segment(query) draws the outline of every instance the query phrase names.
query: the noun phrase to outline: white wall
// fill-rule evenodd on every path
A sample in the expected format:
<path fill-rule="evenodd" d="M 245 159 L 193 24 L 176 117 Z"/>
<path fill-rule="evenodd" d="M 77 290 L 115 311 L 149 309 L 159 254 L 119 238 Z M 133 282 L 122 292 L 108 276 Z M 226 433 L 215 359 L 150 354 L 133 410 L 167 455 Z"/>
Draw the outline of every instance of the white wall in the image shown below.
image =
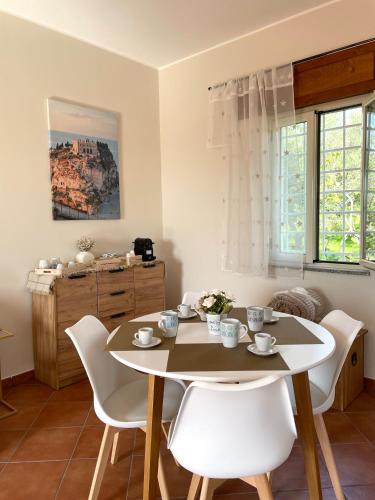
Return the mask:
<path fill-rule="evenodd" d="M 168 294 L 171 305 L 179 300 L 182 290 L 197 290 L 216 287 L 223 287 L 233 292 L 242 303 L 266 303 L 273 291 L 296 285 L 299 281 L 289 280 L 267 280 L 224 273 L 220 271 L 219 243 L 220 239 L 221 204 L 224 174 L 220 153 L 206 149 L 207 115 L 207 87 L 218 82 L 258 69 L 297 60 L 366 39 L 374 36 L 375 1 L 370 0 L 343 1 L 283 23 L 161 70 L 159 79 L 160 95 L 161 144 L 164 239 L 167 245 L 168 267 Z M 369 330 L 366 341 L 366 375 L 375 379 L 375 310 L 374 277 L 349 276 L 308 272 L 302 285 L 319 288 L 329 300 L 331 307 L 341 308 L 355 317 L 364 321 Z"/>
<path fill-rule="evenodd" d="M 133 237 L 145 235 L 152 237 L 157 244 L 155 250 L 159 250 L 162 233 L 158 90 L 158 75 L 157 71 L 16 18 L 0 14 L 0 291 L 0 326 L 15 332 L 16 338 L 2 341 L 0 347 L 3 377 L 26 371 L 33 367 L 31 324 L 31 297 L 25 288 L 27 272 L 43 257 L 59 256 L 65 259 L 73 259 L 76 253 L 75 242 L 81 235 L 90 234 L 98 241 L 95 252 L 127 250 Z M 121 113 L 121 174 L 120 183 L 122 216 L 120 220 L 106 221 L 53 221 L 51 215 L 46 98 L 56 96 Z"/>

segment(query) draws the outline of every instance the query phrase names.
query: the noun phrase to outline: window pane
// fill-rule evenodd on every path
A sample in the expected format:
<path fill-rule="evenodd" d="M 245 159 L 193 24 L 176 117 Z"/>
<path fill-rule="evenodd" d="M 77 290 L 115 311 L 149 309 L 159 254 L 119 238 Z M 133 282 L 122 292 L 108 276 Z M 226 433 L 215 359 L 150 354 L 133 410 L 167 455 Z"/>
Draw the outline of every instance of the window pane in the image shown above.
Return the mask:
<path fill-rule="evenodd" d="M 348 109 L 320 114 L 320 151 L 319 174 L 320 179 L 319 196 L 319 260 L 339 262 L 358 262 L 360 254 L 361 169 L 362 125 L 362 107 L 358 106 Z M 374 211 L 375 209 L 375 196 L 374 198 Z"/>
<path fill-rule="evenodd" d="M 294 125 L 281 128 L 281 175 L 282 179 L 281 194 L 282 201 L 281 228 L 281 251 L 284 253 L 305 252 L 306 210 L 306 166 L 307 122 L 301 122 Z"/>
<path fill-rule="evenodd" d="M 366 109 L 366 136 L 365 155 L 366 183 L 367 187 L 365 195 L 365 212 L 366 224 L 364 237 L 365 241 L 365 258 L 371 260 L 375 260 L 375 112 L 372 104 Z"/>

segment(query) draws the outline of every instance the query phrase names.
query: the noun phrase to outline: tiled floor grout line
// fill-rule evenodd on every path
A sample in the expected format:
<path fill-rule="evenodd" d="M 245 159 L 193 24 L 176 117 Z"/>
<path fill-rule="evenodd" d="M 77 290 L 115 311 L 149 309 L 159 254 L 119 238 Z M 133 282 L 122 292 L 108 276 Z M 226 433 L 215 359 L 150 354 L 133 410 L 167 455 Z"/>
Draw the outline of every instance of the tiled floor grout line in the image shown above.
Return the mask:
<path fill-rule="evenodd" d="M 27 428 L 25 429 L 23 434 L 19 442 L 11 454 L 8 460 L 7 459 L 7 463 L 15 463 L 17 462 L 12 462 L 12 458 L 15 454 L 21 445 L 24 441 L 28 433 L 31 429 L 33 425 L 45 407 L 46 407 L 48 399 L 43 403 L 42 404 L 41 402 L 42 406 L 40 410 Z M 1 472 L 0 473 L 0 474 L 5 470 L 6 466 L 5 465 Z"/>
<path fill-rule="evenodd" d="M 83 432 L 85 428 L 85 425 L 89 416 L 91 408 L 94 406 L 91 404 L 83 423 L 81 427 L 81 429 L 79 433 L 74 447 L 71 453 L 71 457 L 67 460 L 67 464 L 61 478 L 54 497 L 56 499 L 58 495 L 61 488 L 61 486 L 66 476 L 67 471 L 78 445 L 78 443 Z"/>
<path fill-rule="evenodd" d="M 368 445 L 369 444 L 373 447 L 374 447 L 374 443 L 370 440 L 367 437 L 347 415 L 348 414 L 345 414 L 347 417 L 352 426 L 353 426 L 365 440 L 365 443 L 366 441 Z M 352 412 L 355 413 L 367 413 L 365 412 Z"/>

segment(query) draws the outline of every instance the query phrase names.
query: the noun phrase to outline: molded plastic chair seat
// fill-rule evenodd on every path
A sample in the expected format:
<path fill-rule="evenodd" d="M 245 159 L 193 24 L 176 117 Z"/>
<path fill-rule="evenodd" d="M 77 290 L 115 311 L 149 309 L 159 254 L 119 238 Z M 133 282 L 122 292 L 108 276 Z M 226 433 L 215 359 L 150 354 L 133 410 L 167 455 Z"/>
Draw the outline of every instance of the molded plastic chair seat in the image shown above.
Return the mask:
<path fill-rule="evenodd" d="M 136 428 L 145 429 L 147 416 L 148 377 L 116 361 L 105 348 L 109 337 L 109 333 L 101 322 L 94 316 L 86 316 L 66 331 L 78 352 L 87 374 L 94 394 L 94 407 L 97 417 L 106 424 L 89 496 L 89 500 L 97 500 L 112 445 L 113 444 L 111 464 L 117 462 L 118 450 L 118 443 L 120 438 L 119 429 Z M 165 393 L 163 401 L 163 421 L 171 421 L 177 413 L 185 390 L 185 385 L 182 381 L 168 380 L 165 384 Z M 162 500 L 170 500 L 166 484 L 162 461 L 159 455 L 159 464 L 158 477 Z"/>
<path fill-rule="evenodd" d="M 327 314 L 320 323 L 324 327 L 334 336 L 336 344 L 336 348 L 333 356 L 321 364 L 308 371 L 315 427 L 319 441 L 337 500 L 344 500 L 345 498 L 339 478 L 338 473 L 328 435 L 322 414 L 331 408 L 335 397 L 335 387 L 346 358 L 353 343 L 359 331 L 364 326 L 362 322 L 354 319 L 341 310 L 334 310 Z M 296 415 L 295 401 L 292 380 L 288 377 L 287 381 L 290 397 Z"/>
<path fill-rule="evenodd" d="M 95 404 L 95 410 L 99 418 L 113 426 L 120 428 L 126 426 L 126 428 L 139 427 L 146 427 L 146 422 L 145 417 L 147 414 L 147 400 L 148 380 L 147 376 L 143 376 L 140 380 L 133 381 L 126 384 L 112 392 L 104 402 L 100 405 Z M 166 380 L 164 389 L 163 412 L 163 422 L 170 422 L 177 413 L 179 408 L 181 399 L 184 393 L 183 387 L 179 384 L 172 380 Z"/>
<path fill-rule="evenodd" d="M 194 382 L 186 390 L 179 412 L 170 429 L 168 441 L 168 446 L 178 463 L 194 474 L 188 497 L 189 500 L 194 498 L 199 487 L 200 477 L 204 477 L 201 495 L 201 500 L 211 498 L 218 481 L 233 478 L 239 478 L 256 487 L 261 499 L 271 499 L 272 495 L 266 473 L 280 466 L 289 457 L 296 435 L 295 425 L 286 383 L 282 378 L 269 377 L 255 381 L 238 384 L 229 384 Z"/>
<path fill-rule="evenodd" d="M 317 386 L 313 382 L 309 381 L 313 412 L 314 415 L 326 412 L 332 406 L 334 399 L 334 392 L 328 396 Z M 287 383 L 292 406 L 294 414 L 296 414 L 296 405 L 294 392 L 292 380 L 289 376 L 285 378 Z"/>

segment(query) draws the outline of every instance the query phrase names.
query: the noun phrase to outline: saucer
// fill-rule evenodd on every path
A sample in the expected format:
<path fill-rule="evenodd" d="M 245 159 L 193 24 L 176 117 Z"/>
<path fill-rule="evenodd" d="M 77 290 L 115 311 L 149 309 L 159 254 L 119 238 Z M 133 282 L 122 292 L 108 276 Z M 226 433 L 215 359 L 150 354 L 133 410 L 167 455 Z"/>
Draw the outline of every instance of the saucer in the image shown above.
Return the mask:
<path fill-rule="evenodd" d="M 197 312 L 195 311 L 191 311 L 189 315 L 185 316 L 182 316 L 180 312 L 178 312 L 178 318 L 181 319 L 191 319 L 197 316 Z"/>
<path fill-rule="evenodd" d="M 275 354 L 280 351 L 279 350 L 277 346 L 273 346 L 269 351 L 259 351 L 255 343 L 247 346 L 247 350 L 253 354 L 260 356 L 270 356 Z"/>
<path fill-rule="evenodd" d="M 140 343 L 137 339 L 134 339 L 132 342 L 133 345 L 140 348 L 151 348 L 156 346 L 160 344 L 161 343 L 161 339 L 157 337 L 152 337 L 152 340 L 150 344 L 144 344 Z"/>
<path fill-rule="evenodd" d="M 275 316 L 273 316 L 272 319 L 268 320 L 264 320 L 263 323 L 266 324 L 271 324 L 275 323 L 279 321 L 279 317 Z"/>

